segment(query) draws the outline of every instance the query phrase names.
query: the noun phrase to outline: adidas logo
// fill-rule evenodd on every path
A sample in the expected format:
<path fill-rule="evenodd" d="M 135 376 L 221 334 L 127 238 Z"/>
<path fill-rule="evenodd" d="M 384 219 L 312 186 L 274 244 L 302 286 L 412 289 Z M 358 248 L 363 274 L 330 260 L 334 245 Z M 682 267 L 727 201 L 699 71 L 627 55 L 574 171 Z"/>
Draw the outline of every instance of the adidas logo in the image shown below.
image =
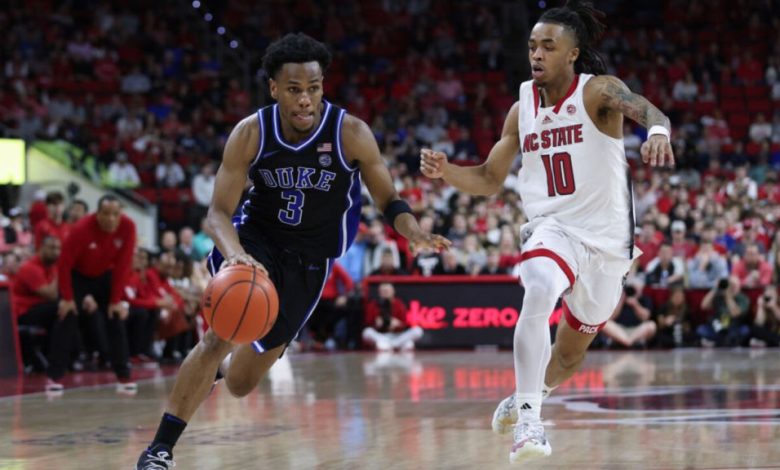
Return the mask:
<path fill-rule="evenodd" d="M 552 120 L 549 116 L 550 115 L 546 115 L 542 122 L 543 125 L 548 124 L 549 124 L 553 121 Z"/>
<path fill-rule="evenodd" d="M 532 408 L 528 403 L 524 403 L 520 408 L 522 410 L 531 410 Z"/>

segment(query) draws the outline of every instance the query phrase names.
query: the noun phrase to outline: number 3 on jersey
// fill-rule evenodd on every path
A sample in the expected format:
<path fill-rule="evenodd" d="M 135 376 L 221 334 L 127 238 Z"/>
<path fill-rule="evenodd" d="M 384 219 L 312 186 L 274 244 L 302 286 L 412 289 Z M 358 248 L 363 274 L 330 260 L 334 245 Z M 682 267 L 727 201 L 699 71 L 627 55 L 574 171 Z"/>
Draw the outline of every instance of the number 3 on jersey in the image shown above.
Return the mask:
<path fill-rule="evenodd" d="M 302 210 L 304 203 L 305 195 L 301 190 L 295 189 L 282 191 L 281 196 L 285 201 L 288 201 L 286 209 L 280 209 L 278 216 L 279 220 L 284 223 L 290 225 L 297 225 L 301 223 L 302 215 Z"/>
<path fill-rule="evenodd" d="M 576 190 L 573 173 L 571 158 L 570 154 L 566 152 L 558 152 L 551 156 L 545 154 L 541 156 L 545 169 L 547 178 L 548 196 L 553 197 L 560 195 L 570 195 Z"/>

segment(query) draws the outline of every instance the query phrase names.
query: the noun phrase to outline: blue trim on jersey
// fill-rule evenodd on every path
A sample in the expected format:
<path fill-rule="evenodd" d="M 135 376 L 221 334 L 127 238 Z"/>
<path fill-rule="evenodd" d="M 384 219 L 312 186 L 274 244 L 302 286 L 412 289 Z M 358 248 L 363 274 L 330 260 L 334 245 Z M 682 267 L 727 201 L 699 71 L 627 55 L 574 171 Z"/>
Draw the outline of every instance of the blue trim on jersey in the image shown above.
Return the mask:
<path fill-rule="evenodd" d="M 255 158 L 250 165 L 250 168 L 256 164 L 261 158 L 262 154 L 265 144 L 265 130 L 263 117 L 262 113 L 263 113 L 264 108 L 260 108 L 257 112 L 258 119 L 259 125 L 259 130 L 258 151 Z"/>
<path fill-rule="evenodd" d="M 361 208 L 361 180 L 359 172 L 353 172 L 350 176 L 351 181 L 349 190 L 347 192 L 347 205 L 342 217 L 339 233 L 339 245 L 341 248 L 338 257 L 343 256 L 353 241 L 356 235 L 359 223 Z"/>
<path fill-rule="evenodd" d="M 345 171 L 352 172 L 357 171 L 357 167 L 351 167 L 348 163 L 346 158 L 343 153 L 342 138 L 342 128 L 343 120 L 346 114 L 346 110 L 342 109 L 337 119 L 336 128 L 336 153 L 341 164 Z"/>
<path fill-rule="evenodd" d="M 303 149 L 317 138 L 324 127 L 325 124 L 332 106 L 329 102 L 323 100 L 325 107 L 317 130 L 306 140 L 297 146 L 289 145 L 284 139 L 279 127 L 279 111 L 278 104 L 273 105 L 273 122 L 274 132 L 277 142 L 282 146 L 292 151 L 297 152 Z"/>
<path fill-rule="evenodd" d="M 266 350 L 265 348 L 259 340 L 252 342 L 251 344 L 254 350 L 259 354 L 263 354 Z"/>

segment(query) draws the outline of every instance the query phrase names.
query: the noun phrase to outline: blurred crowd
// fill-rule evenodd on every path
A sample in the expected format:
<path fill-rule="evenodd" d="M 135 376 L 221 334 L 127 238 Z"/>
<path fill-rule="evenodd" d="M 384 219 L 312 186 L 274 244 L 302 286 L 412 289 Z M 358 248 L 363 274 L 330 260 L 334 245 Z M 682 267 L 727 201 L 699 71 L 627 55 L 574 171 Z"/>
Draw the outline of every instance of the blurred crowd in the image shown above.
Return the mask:
<path fill-rule="evenodd" d="M 0 83 L 0 135 L 29 141 L 63 139 L 84 148 L 102 163 L 110 187 L 135 190 L 154 203 L 172 190 L 193 202 L 191 210 L 161 211 L 162 232 L 158 246 L 135 253 L 133 274 L 167 292 L 148 305 L 150 322 L 129 328 L 131 354 L 136 362 L 181 357 L 197 338 L 197 299 L 205 281 L 203 265 L 211 244 L 201 225 L 213 189 L 214 173 L 225 139 L 235 123 L 267 100 L 258 61 L 267 43 L 286 31 L 304 30 L 331 46 L 335 61 L 326 76 L 326 95 L 371 125 L 399 193 L 410 203 L 423 228 L 453 240 L 452 251 L 414 256 L 407 243 L 383 223 L 366 193 L 361 225 L 354 245 L 340 261 L 303 343 L 315 348 L 356 348 L 374 333 L 363 334 L 364 326 L 390 333 L 406 329 L 388 288 L 370 309 L 362 297 L 361 282 L 369 275 L 512 275 L 520 258 L 520 226 L 526 221 L 512 176 L 498 196 L 470 197 L 441 182 L 424 179 L 418 172 L 420 147 L 439 149 L 461 165 L 482 163 L 499 134 L 504 116 L 517 96 L 506 72 L 513 57 L 507 48 L 520 46 L 499 2 L 448 2 L 444 0 L 296 2 L 294 8 L 260 8 L 253 2 L 225 2 L 215 7 L 213 23 L 197 23 L 189 5 L 102 1 L 87 9 L 73 2 L 44 0 L 20 2 L 0 12 L 4 60 Z M 602 1 L 610 26 L 601 44 L 611 71 L 671 116 L 677 170 L 650 170 L 641 164 L 638 153 L 646 132 L 627 121 L 624 140 L 634 182 L 636 246 L 644 252 L 628 280 L 626 298 L 603 333 L 606 343 L 622 347 L 693 345 L 777 345 L 780 322 L 776 288 L 780 280 L 780 179 L 780 23 L 774 1 L 709 2 L 669 0 L 639 11 L 633 1 Z M 40 225 L 53 211 L 42 197 L 29 208 L 6 207 L 2 217 L 0 276 L 10 279 L 44 236 Z M 208 29 L 218 23 L 227 28 L 252 67 L 249 88 L 228 55 L 217 61 L 209 45 L 216 35 Z M 65 201 L 65 222 L 74 223 L 89 209 L 79 200 Z M 159 326 L 177 317 L 168 332 Z M 131 312 L 139 302 L 127 294 Z M 387 341 L 373 339 L 377 347 L 387 348 Z"/>

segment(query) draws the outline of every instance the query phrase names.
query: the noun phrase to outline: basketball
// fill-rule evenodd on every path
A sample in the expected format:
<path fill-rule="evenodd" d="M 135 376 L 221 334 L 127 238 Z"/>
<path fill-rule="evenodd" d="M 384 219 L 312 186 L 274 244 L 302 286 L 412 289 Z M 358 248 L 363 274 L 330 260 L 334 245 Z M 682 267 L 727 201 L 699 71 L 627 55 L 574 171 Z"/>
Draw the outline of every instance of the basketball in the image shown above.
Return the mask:
<path fill-rule="evenodd" d="M 277 319 L 279 303 L 277 292 L 271 280 L 254 267 L 245 265 L 235 265 L 224 268 L 213 277 L 204 292 L 203 305 L 205 319 L 218 338 L 237 344 L 245 344 L 250 343 L 266 335 L 270 330 Z"/>

